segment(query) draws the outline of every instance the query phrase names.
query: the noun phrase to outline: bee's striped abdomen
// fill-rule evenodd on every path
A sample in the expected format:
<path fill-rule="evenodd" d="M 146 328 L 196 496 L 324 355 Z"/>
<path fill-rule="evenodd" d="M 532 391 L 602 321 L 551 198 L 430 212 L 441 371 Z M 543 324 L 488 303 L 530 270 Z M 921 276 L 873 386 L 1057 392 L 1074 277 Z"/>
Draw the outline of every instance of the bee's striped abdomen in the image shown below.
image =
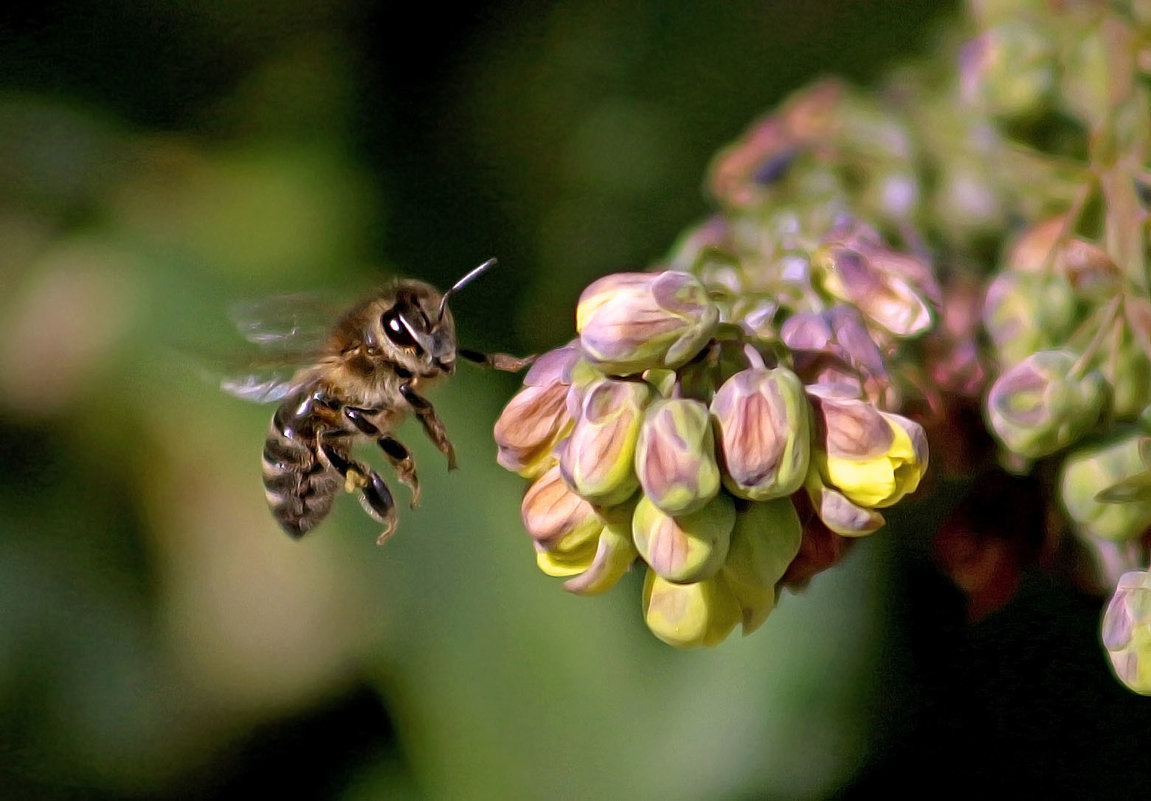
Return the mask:
<path fill-rule="evenodd" d="M 315 430 L 307 419 L 297 419 L 294 410 L 297 403 L 291 399 L 279 407 L 272 419 L 263 450 L 263 479 L 266 497 L 273 516 L 285 531 L 293 537 L 300 537 L 319 523 L 328 513 L 341 484 L 339 476 L 322 461 L 317 454 Z"/>

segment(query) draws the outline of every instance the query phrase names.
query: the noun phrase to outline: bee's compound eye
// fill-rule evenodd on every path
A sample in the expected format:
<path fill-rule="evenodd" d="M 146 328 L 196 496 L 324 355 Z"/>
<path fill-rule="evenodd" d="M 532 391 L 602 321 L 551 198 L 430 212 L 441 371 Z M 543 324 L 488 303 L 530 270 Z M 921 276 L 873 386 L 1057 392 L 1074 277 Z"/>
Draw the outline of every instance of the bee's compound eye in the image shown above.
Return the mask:
<path fill-rule="evenodd" d="M 398 312 L 393 309 L 385 313 L 380 320 L 384 331 L 389 340 L 396 346 L 404 348 L 415 348 L 417 344 Z"/>

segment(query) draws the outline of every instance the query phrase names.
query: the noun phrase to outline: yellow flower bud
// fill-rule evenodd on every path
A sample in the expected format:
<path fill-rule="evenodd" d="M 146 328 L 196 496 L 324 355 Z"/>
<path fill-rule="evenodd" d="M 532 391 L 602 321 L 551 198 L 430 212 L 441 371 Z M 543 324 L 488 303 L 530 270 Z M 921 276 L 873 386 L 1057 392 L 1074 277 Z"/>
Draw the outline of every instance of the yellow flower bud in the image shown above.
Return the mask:
<path fill-rule="evenodd" d="M 577 309 L 577 329 L 583 354 L 602 372 L 615 375 L 637 374 L 648 368 L 676 368 L 691 360 L 710 339 L 719 321 L 719 311 L 698 279 L 687 273 L 666 271 L 661 273 L 618 273 L 601 278 L 587 287 L 581 295 Z"/>
<path fill-rule="evenodd" d="M 598 537 L 594 536 L 587 539 L 581 540 L 570 550 L 536 551 L 537 567 L 546 575 L 559 578 L 580 577 L 588 572 L 594 563 L 598 544 Z"/>
<path fill-rule="evenodd" d="M 903 416 L 879 411 L 865 401 L 836 398 L 813 398 L 817 412 L 816 416 L 822 447 L 813 454 L 813 462 L 824 484 L 836 489 L 854 504 L 871 509 L 891 506 L 917 488 L 929 462 L 925 432 L 919 424 Z"/>
<path fill-rule="evenodd" d="M 613 587 L 630 568 L 639 555 L 632 539 L 630 513 L 619 519 L 607 522 L 599 536 L 596 549 L 591 561 L 583 573 L 567 580 L 563 586 L 567 591 L 581 595 L 593 595 L 601 593 Z"/>
<path fill-rule="evenodd" d="M 720 569 L 727 555 L 735 514 L 734 504 L 728 496 L 720 494 L 704 507 L 692 513 L 673 517 L 663 512 L 646 496 L 639 500 L 632 521 L 632 535 L 639 554 L 662 578 L 677 583 L 694 582 L 709 577 Z"/>
<path fill-rule="evenodd" d="M 675 584 L 664 579 L 653 571 L 649 571 L 644 585 L 643 604 L 645 621 L 653 634 L 668 644 L 683 648 L 717 645 L 725 639 L 741 619 L 741 608 L 722 574 L 718 574 L 706 580 L 690 584 Z"/>
<path fill-rule="evenodd" d="M 873 509 L 857 505 L 840 492 L 824 485 L 820 479 L 818 471 L 812 471 L 809 475 L 806 484 L 807 492 L 816 514 L 826 527 L 836 534 L 847 537 L 855 537 L 867 535 L 875 532 L 885 524 L 885 519 L 881 514 Z"/>

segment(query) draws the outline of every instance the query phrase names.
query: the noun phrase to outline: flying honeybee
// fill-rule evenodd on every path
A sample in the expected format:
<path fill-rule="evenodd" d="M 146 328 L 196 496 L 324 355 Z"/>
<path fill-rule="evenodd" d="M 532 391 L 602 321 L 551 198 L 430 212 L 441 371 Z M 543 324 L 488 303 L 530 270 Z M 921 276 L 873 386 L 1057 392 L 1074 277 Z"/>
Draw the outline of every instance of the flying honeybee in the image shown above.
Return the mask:
<path fill-rule="evenodd" d="M 340 489 L 358 493 L 365 512 L 385 525 L 378 541 L 382 544 L 397 526 L 394 496 L 376 471 L 351 457 L 352 446 L 366 440 L 374 440 L 410 492 L 412 507 L 419 501 L 419 483 L 411 452 L 390 433 L 405 415 L 412 412 L 453 470 L 456 465 L 454 449 L 432 404 L 422 395 L 425 387 L 454 372 L 457 356 L 498 370 L 519 371 L 533 361 L 502 354 L 487 355 L 457 347 L 454 324 L 447 302 L 453 294 L 497 262 L 489 258 L 442 293 L 422 280 L 397 280 L 344 312 L 335 325 L 309 343 L 308 328 L 294 322 L 279 328 L 255 317 L 238 321 L 251 342 L 282 352 L 282 361 L 299 363 L 290 374 L 264 381 L 255 374 L 223 381 L 222 388 L 233 395 L 256 401 L 281 401 L 273 416 L 263 450 L 263 480 L 270 509 L 280 526 L 290 535 L 299 538 L 325 519 Z M 285 352 L 302 344 L 290 357 Z"/>

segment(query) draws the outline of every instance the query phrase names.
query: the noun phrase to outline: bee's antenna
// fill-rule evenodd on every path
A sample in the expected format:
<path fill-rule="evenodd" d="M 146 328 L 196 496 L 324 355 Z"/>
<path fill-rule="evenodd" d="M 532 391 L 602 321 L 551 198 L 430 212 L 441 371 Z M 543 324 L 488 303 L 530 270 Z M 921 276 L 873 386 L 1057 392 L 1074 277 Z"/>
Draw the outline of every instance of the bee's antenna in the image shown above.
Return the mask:
<path fill-rule="evenodd" d="M 443 294 L 439 309 L 439 317 L 442 318 L 445 309 L 449 298 L 453 293 L 461 289 L 473 280 L 497 264 L 497 258 L 490 258 L 469 272 L 461 278 Z"/>

